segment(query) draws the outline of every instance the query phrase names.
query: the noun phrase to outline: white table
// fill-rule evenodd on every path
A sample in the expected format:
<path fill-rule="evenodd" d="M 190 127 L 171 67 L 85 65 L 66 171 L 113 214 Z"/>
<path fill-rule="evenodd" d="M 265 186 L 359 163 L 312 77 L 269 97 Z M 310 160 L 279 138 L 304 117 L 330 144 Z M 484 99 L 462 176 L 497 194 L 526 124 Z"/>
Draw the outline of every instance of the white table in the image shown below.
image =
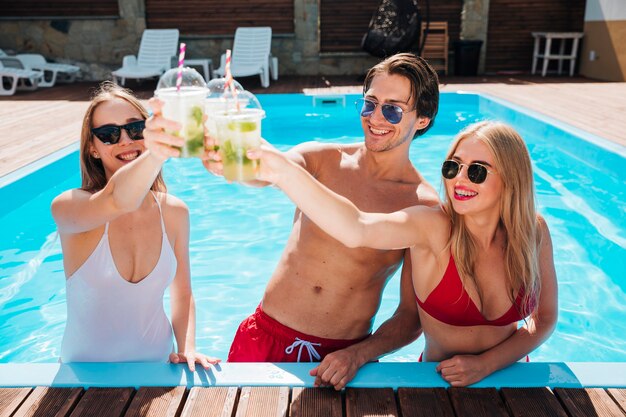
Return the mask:
<path fill-rule="evenodd" d="M 576 32 L 531 32 L 534 39 L 534 46 L 532 68 L 532 74 L 535 74 L 538 59 L 543 59 L 542 76 L 546 76 L 548 65 L 550 60 L 558 60 L 558 75 L 562 72 L 563 61 L 570 61 L 569 71 L 569 75 L 573 76 L 575 64 L 577 56 L 579 40 L 584 36 L 584 33 Z M 559 53 L 554 55 L 551 51 L 553 41 L 559 43 Z M 565 48 L 568 41 L 571 41 L 571 50 L 566 53 Z M 541 41 L 545 39 L 543 52 L 541 52 Z"/>
<path fill-rule="evenodd" d="M 208 58 L 201 59 L 185 59 L 185 66 L 201 66 L 203 69 L 205 81 L 207 82 L 211 79 L 212 69 L 212 59 Z"/>

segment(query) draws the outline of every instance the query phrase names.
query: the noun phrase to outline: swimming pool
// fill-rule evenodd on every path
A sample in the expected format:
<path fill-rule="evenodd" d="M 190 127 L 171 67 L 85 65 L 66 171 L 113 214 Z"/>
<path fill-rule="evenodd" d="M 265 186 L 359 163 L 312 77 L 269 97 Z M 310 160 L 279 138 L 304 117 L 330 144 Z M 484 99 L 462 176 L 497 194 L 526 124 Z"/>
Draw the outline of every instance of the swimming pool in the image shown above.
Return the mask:
<path fill-rule="evenodd" d="M 552 232 L 560 293 L 558 326 L 552 337 L 531 356 L 534 361 L 626 361 L 626 280 L 622 272 L 626 253 L 626 175 L 623 170 L 626 154 L 624 148 L 555 125 L 494 99 L 471 94 L 444 93 L 435 128 L 412 144 L 411 159 L 432 184 L 440 188 L 438 169 L 453 135 L 466 124 L 486 118 L 496 118 L 513 124 L 527 141 L 534 163 L 539 211 L 545 215 Z M 281 192 L 271 188 L 255 189 L 227 183 L 206 173 L 198 160 L 169 160 L 164 171 L 170 191 L 188 203 L 192 219 L 191 252 L 192 279 L 198 312 L 197 329 L 198 349 L 224 359 L 237 324 L 256 307 L 280 254 L 290 229 L 293 206 Z M 65 321 L 65 290 L 60 247 L 49 211 L 51 199 L 62 191 L 79 185 L 77 152 L 73 152 L 0 189 L 0 328 L 0 362 L 55 362 L 58 357 Z M 357 96 L 346 96 L 346 107 L 334 103 L 313 105 L 311 97 L 302 95 L 268 95 L 259 97 L 268 114 L 263 125 L 263 136 L 282 150 L 305 140 L 356 142 L 361 136 L 360 124 L 352 103 Z M 397 303 L 398 281 L 396 276 L 387 287 L 375 326 L 391 315 Z M 424 342 L 419 341 L 383 359 L 387 361 L 417 360 Z"/>

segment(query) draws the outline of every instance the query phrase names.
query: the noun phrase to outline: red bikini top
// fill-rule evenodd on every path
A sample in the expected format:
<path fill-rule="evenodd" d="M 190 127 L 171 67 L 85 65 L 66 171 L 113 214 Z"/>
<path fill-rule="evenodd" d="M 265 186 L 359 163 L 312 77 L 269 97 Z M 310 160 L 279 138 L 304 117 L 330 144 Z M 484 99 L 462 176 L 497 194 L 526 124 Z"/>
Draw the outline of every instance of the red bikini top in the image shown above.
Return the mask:
<path fill-rule="evenodd" d="M 509 310 L 500 317 L 494 320 L 486 320 L 463 287 L 454 259 L 451 254 L 448 266 L 440 282 L 423 303 L 416 297 L 418 305 L 428 314 L 438 320 L 444 323 L 456 326 L 475 326 L 480 325 L 505 326 L 523 319 L 519 312 L 520 311 L 524 295 L 524 290 L 520 291 L 514 303 Z"/>

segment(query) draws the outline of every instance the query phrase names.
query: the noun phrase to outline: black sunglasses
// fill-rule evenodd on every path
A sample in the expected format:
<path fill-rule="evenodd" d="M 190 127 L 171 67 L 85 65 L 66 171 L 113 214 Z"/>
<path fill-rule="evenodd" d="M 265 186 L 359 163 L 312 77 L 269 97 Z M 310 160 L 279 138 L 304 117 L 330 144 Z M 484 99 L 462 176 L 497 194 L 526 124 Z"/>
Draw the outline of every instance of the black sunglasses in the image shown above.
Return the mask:
<path fill-rule="evenodd" d="M 462 164 L 454 160 L 447 160 L 443 162 L 441 170 L 443 177 L 450 180 L 455 178 L 460 172 L 462 167 L 466 165 L 468 179 L 475 184 L 482 184 L 486 179 L 488 173 L 493 173 L 493 171 L 488 170 L 487 167 L 479 163 Z"/>
<path fill-rule="evenodd" d="M 381 104 L 381 110 L 384 117 L 389 123 L 394 124 L 398 124 L 402 119 L 404 113 L 409 113 L 416 110 L 404 111 L 400 106 L 393 104 Z M 365 98 L 361 98 L 356 101 L 356 107 L 361 117 L 368 117 L 374 112 L 376 107 L 379 104 L 374 101 Z"/>
<path fill-rule="evenodd" d="M 135 140 L 143 140 L 143 131 L 145 127 L 145 120 L 139 120 L 137 121 L 131 122 L 124 125 L 117 125 L 111 124 L 91 129 L 91 132 L 106 145 L 110 145 L 117 144 L 121 137 L 121 130 L 124 129 L 127 133 L 130 139 Z"/>

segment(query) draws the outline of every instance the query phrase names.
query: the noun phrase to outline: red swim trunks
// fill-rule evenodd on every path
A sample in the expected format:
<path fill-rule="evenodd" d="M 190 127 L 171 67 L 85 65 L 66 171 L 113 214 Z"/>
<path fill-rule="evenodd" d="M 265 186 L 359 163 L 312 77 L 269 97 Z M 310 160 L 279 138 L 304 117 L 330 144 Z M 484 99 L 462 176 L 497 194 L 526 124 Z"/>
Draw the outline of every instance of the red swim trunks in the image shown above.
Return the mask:
<path fill-rule="evenodd" d="M 319 362 L 329 353 L 345 348 L 363 340 L 368 336 L 358 339 L 351 340 L 339 339 L 340 340 L 322 338 L 305 334 L 291 329 L 265 314 L 259 305 L 254 313 L 243 321 L 240 325 L 231 346 L 227 362 Z"/>

